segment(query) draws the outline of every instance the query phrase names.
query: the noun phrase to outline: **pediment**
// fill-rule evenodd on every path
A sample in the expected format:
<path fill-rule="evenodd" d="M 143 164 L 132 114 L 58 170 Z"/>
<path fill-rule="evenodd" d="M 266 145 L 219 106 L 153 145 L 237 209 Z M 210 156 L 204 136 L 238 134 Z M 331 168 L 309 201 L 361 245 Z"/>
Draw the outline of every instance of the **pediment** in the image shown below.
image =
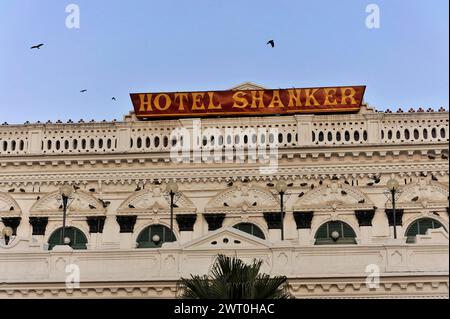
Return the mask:
<path fill-rule="evenodd" d="M 120 206 L 117 213 L 124 214 L 129 214 L 137 212 L 143 213 L 147 212 L 151 213 L 166 212 L 170 210 L 170 200 L 168 194 L 162 191 L 162 187 L 156 186 L 155 187 L 141 190 L 141 191 L 135 193 L 126 199 Z M 174 211 L 178 213 L 195 212 L 196 210 L 195 206 L 186 196 L 179 192 L 175 197 L 174 205 L 175 204 Z"/>
<path fill-rule="evenodd" d="M 106 211 L 101 201 L 100 201 L 89 193 L 79 190 L 77 190 L 69 201 L 69 206 L 67 211 L 68 215 L 87 216 L 104 215 Z M 41 215 L 50 215 L 59 214 L 63 211 L 61 197 L 58 190 L 46 195 L 40 199 L 31 207 L 30 212 L 32 216 Z"/>
<path fill-rule="evenodd" d="M 17 216 L 21 215 L 21 210 L 19 206 L 15 200 L 8 194 L 4 193 L 0 193 L 0 213 L 2 217 Z"/>
<path fill-rule="evenodd" d="M 255 84 L 251 82 L 245 82 L 231 88 L 231 90 L 262 90 L 266 89 L 265 87 Z"/>
<path fill-rule="evenodd" d="M 398 207 L 405 208 L 421 208 L 444 207 L 448 207 L 448 201 L 449 191 L 447 187 L 438 182 L 422 179 L 415 183 L 409 184 L 400 189 L 399 196 L 397 200 Z M 388 201 L 386 203 L 386 207 L 390 207 L 392 202 Z"/>
<path fill-rule="evenodd" d="M 374 205 L 372 201 L 364 194 L 356 188 L 343 183 L 334 182 L 317 188 L 308 192 L 294 204 L 294 210 L 310 210 L 314 211 L 327 210 L 347 210 L 368 209 L 372 209 Z"/>
<path fill-rule="evenodd" d="M 257 237 L 239 230 L 232 227 L 225 228 L 221 228 L 204 236 L 187 243 L 183 247 L 184 250 L 192 250 L 213 249 L 217 250 L 226 249 L 263 249 L 271 247 L 273 245 L 266 240 L 261 239 Z"/>
<path fill-rule="evenodd" d="M 209 201 L 206 207 L 205 211 L 215 213 L 224 212 L 222 213 L 237 212 L 260 212 L 276 210 L 279 205 L 278 201 L 271 192 L 261 187 L 242 184 L 243 185 L 238 185 L 221 192 Z"/>

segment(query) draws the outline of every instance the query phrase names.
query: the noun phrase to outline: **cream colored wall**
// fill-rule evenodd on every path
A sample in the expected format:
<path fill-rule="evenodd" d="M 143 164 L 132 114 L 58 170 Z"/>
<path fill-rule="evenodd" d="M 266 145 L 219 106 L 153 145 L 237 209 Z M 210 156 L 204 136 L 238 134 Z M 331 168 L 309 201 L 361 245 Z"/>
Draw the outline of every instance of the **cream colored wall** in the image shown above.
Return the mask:
<path fill-rule="evenodd" d="M 37 216 L 32 207 L 37 204 L 37 198 L 57 191 L 63 183 L 78 184 L 84 192 L 95 186 L 96 192 L 91 194 L 94 200 L 99 198 L 112 202 L 103 214 L 107 216 L 103 234 L 90 234 L 85 219 L 92 212 L 88 211 L 69 212 L 68 224 L 77 227 L 85 233 L 89 241 L 88 254 L 108 248 L 123 257 L 133 252 L 138 234 L 145 226 L 157 223 L 169 225 L 168 205 L 155 212 L 150 208 L 134 212 L 138 217 L 133 234 L 121 234 L 115 218 L 121 205 L 132 196 L 137 185 L 150 188 L 155 178 L 165 182 L 176 179 L 187 204 L 175 213 L 196 213 L 197 217 L 193 232 L 184 232 L 180 235 L 175 221 L 175 231 L 182 245 L 209 234 L 207 224 L 202 215 L 212 208 L 208 206 L 221 192 L 232 189 L 226 185 L 232 179 L 235 187 L 248 186 L 252 189 L 263 189 L 266 194 L 255 210 L 244 210 L 240 207 L 231 207 L 227 212 L 223 227 L 232 226 L 239 222 L 253 222 L 261 228 L 270 243 L 280 242 L 280 230 L 268 230 L 262 211 L 276 211 L 268 198 L 279 200 L 267 183 L 282 179 L 295 184 L 288 191 L 286 204 L 285 239 L 295 247 L 308 247 L 312 252 L 323 250 L 313 245 L 315 232 L 325 221 L 342 220 L 352 226 L 358 236 L 358 245 L 349 249 L 383 249 L 391 243 L 392 234 L 384 209 L 391 207 L 384 193 L 387 180 L 396 177 L 404 188 L 414 185 L 431 193 L 431 197 L 412 206 L 408 203 L 399 203 L 399 208 L 406 207 L 402 227 L 398 227 L 401 249 L 426 249 L 417 244 L 411 248 L 404 246 L 404 233 L 411 222 L 420 217 L 435 217 L 448 229 L 448 188 L 448 112 L 422 113 L 378 113 L 365 105 L 359 114 L 323 115 L 305 115 L 201 120 L 202 126 L 223 129 L 230 127 L 278 128 L 286 140 L 288 134 L 298 134 L 298 141 L 284 144 L 279 148 L 278 171 L 272 175 L 260 175 L 258 163 L 252 164 L 201 163 L 177 164 L 171 162 L 169 155 L 170 147 L 135 148 L 137 139 L 149 136 L 167 136 L 174 127 L 191 127 L 191 120 L 137 122 L 131 114 L 122 122 L 66 124 L 34 124 L 0 127 L 0 193 L 16 201 L 20 211 L 0 210 L 0 217 L 17 216 L 22 218 L 15 241 L 21 244 L 10 248 L 0 244 L 0 258 L 17 254 L 18 258 L 27 258 L 27 250 L 31 256 L 38 254 L 41 261 L 51 257 L 42 248 L 53 231 L 62 225 L 61 211 L 44 210 L 41 215 L 50 217 L 45 236 L 32 236 L 29 216 Z M 353 210 L 367 208 L 367 204 L 327 205 L 327 189 L 335 183 L 343 185 L 345 180 L 359 184 L 352 188 L 377 208 L 372 227 L 359 227 Z M 318 189 L 320 179 L 324 187 L 310 203 L 317 203 L 311 229 L 297 229 L 292 212 L 306 206 L 297 195 L 302 191 L 307 198 L 312 192 L 309 186 L 312 182 Z M 95 140 L 97 147 L 89 150 L 55 149 L 55 141 L 72 141 L 86 139 L 88 144 L 91 138 Z M 336 141 L 336 132 L 354 131 L 367 132 L 368 140 Z M 372 175 L 381 174 L 381 183 L 371 187 L 366 185 Z M 325 142 L 312 141 L 313 132 L 317 137 L 321 130 L 325 133 Z M 98 148 L 100 138 L 104 144 L 111 138 L 112 148 Z M 407 141 L 403 136 L 406 127 L 412 137 Z M 413 129 L 420 129 L 420 137 L 414 140 Z M 387 139 L 388 130 L 394 130 L 393 140 Z M 334 133 L 332 142 L 326 140 L 329 131 Z M 46 149 L 47 140 L 53 140 L 52 149 Z M 24 149 L 18 149 L 19 141 L 24 140 Z M 395 137 L 400 127 L 402 132 L 400 140 Z M 423 129 L 427 129 L 428 137 L 423 139 Z M 328 272 L 315 275 L 333 277 Z M 16 141 L 16 149 L 12 150 L 12 140 Z M 431 175 L 435 175 L 439 181 L 431 181 Z M 433 128 L 437 130 L 437 137 L 432 136 Z M 440 129 L 445 131 L 444 138 L 440 137 Z M 445 248 L 449 246 L 448 241 L 440 244 Z M 429 159 L 428 154 L 433 154 L 437 159 Z M 325 254 L 334 254 L 334 247 Z M 238 182 L 245 177 L 249 183 Z M 299 186 L 307 181 L 308 187 Z M 334 175 L 338 177 L 337 181 L 331 180 Z M 443 271 L 448 274 L 448 264 Z M 442 158 L 441 154 L 447 154 L 447 159 Z M 13 187 L 17 191 L 8 193 Z M 130 146 L 130 138 L 135 142 Z M 38 265 L 36 269 L 45 269 Z"/>

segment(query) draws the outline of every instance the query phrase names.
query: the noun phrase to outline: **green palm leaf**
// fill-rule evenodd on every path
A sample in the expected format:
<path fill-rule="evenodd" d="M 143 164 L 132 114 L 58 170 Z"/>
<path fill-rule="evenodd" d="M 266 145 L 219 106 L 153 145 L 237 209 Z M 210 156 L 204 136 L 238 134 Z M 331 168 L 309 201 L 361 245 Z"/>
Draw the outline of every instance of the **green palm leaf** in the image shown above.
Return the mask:
<path fill-rule="evenodd" d="M 260 271 L 263 261 L 261 260 L 255 260 L 250 264 L 246 264 L 240 259 L 236 257 L 231 258 L 224 255 L 219 255 L 212 268 L 210 275 L 198 276 L 191 276 L 189 279 L 181 278 L 178 287 L 179 291 L 182 291 L 181 297 L 188 299 L 285 299 L 293 297 L 287 292 L 287 278 L 284 276 L 277 276 L 273 278 L 266 274 L 261 274 Z"/>

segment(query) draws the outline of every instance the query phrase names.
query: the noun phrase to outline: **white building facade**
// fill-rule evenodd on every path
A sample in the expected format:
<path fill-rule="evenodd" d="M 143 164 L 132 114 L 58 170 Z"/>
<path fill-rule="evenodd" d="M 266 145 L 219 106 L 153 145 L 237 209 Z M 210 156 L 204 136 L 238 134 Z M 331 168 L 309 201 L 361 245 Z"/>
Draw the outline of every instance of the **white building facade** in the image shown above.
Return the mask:
<path fill-rule="evenodd" d="M 207 274 L 218 253 L 238 256 L 249 262 L 252 258 L 264 259 L 263 271 L 272 275 L 287 275 L 291 293 L 298 298 L 448 298 L 449 248 L 448 228 L 449 184 L 448 152 L 449 130 L 449 111 L 413 110 L 402 112 L 379 112 L 364 104 L 359 113 L 351 114 L 302 115 L 138 121 L 132 113 L 119 122 L 33 123 L 0 126 L 0 230 L 10 228 L 14 233 L 0 237 L 0 298 L 173 298 L 177 296 L 177 281 L 192 274 Z M 66 235 L 71 245 L 60 245 L 63 213 L 60 191 L 62 185 L 71 185 L 75 191 L 69 200 Z M 170 198 L 165 190 L 169 181 L 178 184 L 173 212 L 173 234 L 170 233 Z M 387 182 L 394 178 L 399 184 L 395 197 L 395 218 Z M 282 180 L 287 187 L 283 200 L 284 221 L 280 213 L 280 196 L 275 187 Z M 190 135 L 188 144 L 174 137 L 173 131 L 181 128 Z M 173 152 L 177 145 L 189 146 L 185 152 Z M 251 84 L 243 84 L 238 90 L 260 88 Z M 79 285 L 67 282 L 79 278 Z M 207 135 L 208 128 L 218 134 Z"/>

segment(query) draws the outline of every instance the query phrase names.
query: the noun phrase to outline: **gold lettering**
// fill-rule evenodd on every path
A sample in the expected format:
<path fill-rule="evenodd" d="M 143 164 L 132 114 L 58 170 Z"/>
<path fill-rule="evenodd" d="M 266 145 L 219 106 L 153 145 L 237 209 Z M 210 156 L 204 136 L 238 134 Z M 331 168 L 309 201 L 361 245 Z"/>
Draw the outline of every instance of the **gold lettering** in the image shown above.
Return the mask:
<path fill-rule="evenodd" d="M 356 91 L 354 88 L 350 87 L 343 87 L 345 88 L 341 88 L 341 96 L 342 94 L 341 104 L 347 104 L 347 100 L 349 99 L 351 100 L 350 104 L 353 105 L 357 105 L 357 102 L 354 97 L 356 93 Z M 347 94 L 348 89 L 350 92 L 350 94 Z"/>
<path fill-rule="evenodd" d="M 249 102 L 248 101 L 245 97 L 246 93 L 241 91 L 237 91 L 233 96 L 234 103 L 232 107 L 235 108 L 242 108 L 242 109 L 248 106 Z M 240 104 L 237 103 L 239 102 Z"/>
<path fill-rule="evenodd" d="M 185 110 L 184 105 L 184 100 L 188 101 L 188 94 L 186 93 L 176 93 L 175 96 L 175 103 L 179 98 L 179 111 L 183 111 Z"/>
<path fill-rule="evenodd" d="M 301 98 L 300 96 L 301 90 L 299 89 L 294 89 L 296 90 L 290 89 L 288 90 L 289 98 L 289 102 L 288 107 L 298 107 L 302 106 L 301 102 Z M 294 103 L 295 101 L 295 105 Z"/>
<path fill-rule="evenodd" d="M 252 99 L 251 109 L 252 108 L 265 108 L 264 101 L 264 91 L 251 91 Z M 258 101 L 258 106 L 257 104 Z"/>
<path fill-rule="evenodd" d="M 307 89 L 305 90 L 306 96 L 305 106 L 309 106 L 313 105 L 315 106 L 319 106 L 320 104 L 314 96 L 314 94 L 320 89 Z M 313 102 L 313 104 L 310 103 Z"/>
<path fill-rule="evenodd" d="M 269 108 L 278 107 L 282 107 L 284 108 L 285 106 L 282 101 L 280 97 L 280 95 L 279 90 L 274 90 L 272 100 L 269 106 Z"/>
<path fill-rule="evenodd" d="M 192 93 L 193 100 L 192 109 L 193 110 L 205 110 L 205 106 L 203 105 L 203 101 L 204 93 Z"/>
<path fill-rule="evenodd" d="M 155 108 L 161 111 L 165 111 L 166 110 L 170 107 L 172 102 L 170 96 L 166 94 L 157 94 L 155 98 L 153 103 L 154 103 Z M 161 106 L 160 103 L 160 98 L 163 97 L 164 97 L 164 106 Z"/>
<path fill-rule="evenodd" d="M 214 92 L 208 92 L 209 100 L 209 104 L 208 109 L 215 110 L 222 109 L 222 105 L 219 100 L 219 104 L 218 105 L 214 105 Z"/>
<path fill-rule="evenodd" d="M 152 107 L 151 106 L 151 102 L 152 94 L 139 94 L 140 102 L 140 107 L 139 112 L 148 112 L 153 111 Z"/>
<path fill-rule="evenodd" d="M 337 105 L 338 103 L 336 97 L 336 93 L 337 89 L 335 88 L 326 88 L 324 89 L 325 93 L 325 100 L 324 104 L 327 105 Z"/>

